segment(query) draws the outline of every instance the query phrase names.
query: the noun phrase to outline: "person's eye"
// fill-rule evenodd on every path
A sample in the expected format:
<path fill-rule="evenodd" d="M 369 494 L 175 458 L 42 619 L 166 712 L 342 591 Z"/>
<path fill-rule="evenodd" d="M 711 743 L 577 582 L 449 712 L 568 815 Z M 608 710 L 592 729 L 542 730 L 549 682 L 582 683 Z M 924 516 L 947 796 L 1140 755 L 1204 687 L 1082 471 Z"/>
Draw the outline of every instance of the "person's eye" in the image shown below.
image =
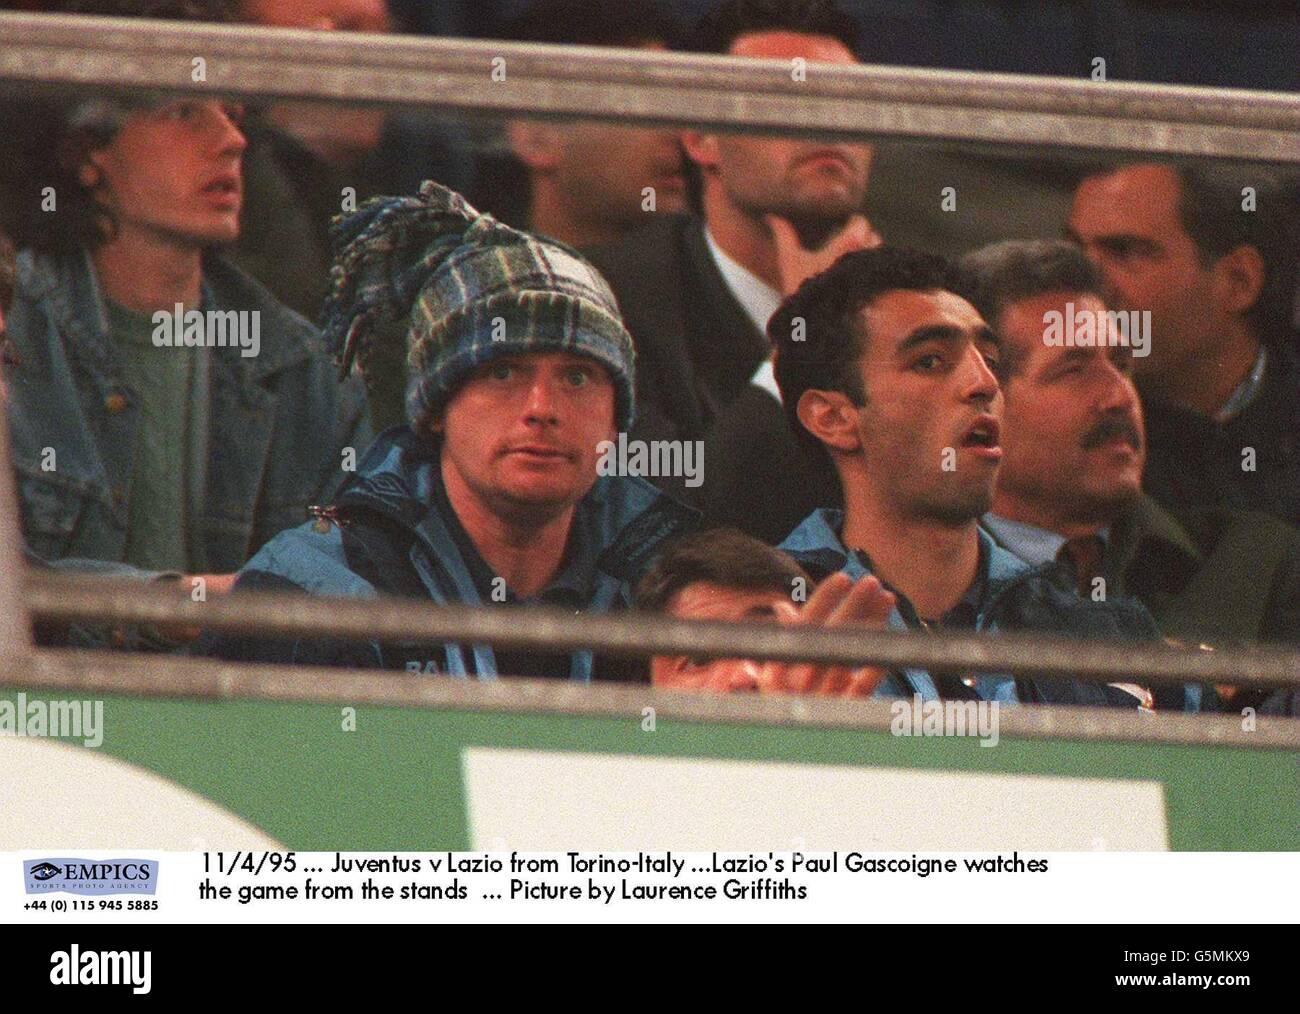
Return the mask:
<path fill-rule="evenodd" d="M 246 115 L 246 108 L 243 103 L 233 102 L 228 102 L 223 104 L 223 111 L 232 124 L 238 127 L 242 125 Z"/>
<path fill-rule="evenodd" d="M 920 357 L 914 361 L 913 367 L 924 372 L 931 372 L 940 368 L 943 363 L 943 356 L 934 352 Z"/>
<path fill-rule="evenodd" d="M 501 381 L 510 380 L 514 373 L 513 366 L 509 363 L 505 362 L 492 363 L 488 371 L 488 375 L 491 379 Z"/>
<path fill-rule="evenodd" d="M 582 387 L 587 385 L 591 379 L 589 371 L 581 367 L 573 367 L 566 371 L 566 380 L 574 387 Z"/>
<path fill-rule="evenodd" d="M 182 101 L 173 104 L 164 110 L 165 115 L 172 120 L 189 123 L 198 120 L 203 110 L 198 102 Z"/>

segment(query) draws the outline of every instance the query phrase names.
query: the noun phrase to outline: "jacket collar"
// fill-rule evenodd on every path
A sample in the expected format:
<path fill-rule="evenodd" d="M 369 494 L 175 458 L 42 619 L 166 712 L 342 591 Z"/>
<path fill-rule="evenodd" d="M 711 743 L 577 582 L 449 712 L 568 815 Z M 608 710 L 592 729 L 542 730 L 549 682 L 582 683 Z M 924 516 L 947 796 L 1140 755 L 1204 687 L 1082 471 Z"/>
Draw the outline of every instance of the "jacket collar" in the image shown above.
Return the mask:
<path fill-rule="evenodd" d="M 1178 520 L 1148 495 L 1143 494 L 1117 520 L 1113 528 L 1114 558 L 1118 573 L 1123 574 L 1134 559 L 1149 549 L 1157 549 L 1165 559 L 1171 555 L 1182 561 L 1190 572 L 1198 569 L 1204 563 L 1204 555 Z"/>
<path fill-rule="evenodd" d="M 570 560 L 558 578 L 564 584 L 587 583 L 574 568 L 574 557 L 592 560 L 597 570 L 628 584 L 636 581 L 663 540 L 696 526 L 698 514 L 638 477 L 600 477 L 575 510 Z M 376 511 L 407 528 L 432 547 L 444 546 L 451 535 L 435 507 L 441 478 L 436 447 L 402 425 L 380 433 L 336 499 L 336 507 L 365 507 Z"/>
<path fill-rule="evenodd" d="M 313 325 L 277 301 L 264 287 L 219 255 L 212 252 L 203 259 L 203 307 L 257 311 L 260 315 L 261 343 L 257 357 L 243 357 L 237 347 L 213 347 L 211 353 L 239 375 L 259 382 L 322 351 Z M 104 297 L 89 251 L 84 250 L 54 255 L 23 251 L 17 259 L 17 287 L 24 297 L 47 304 L 58 330 L 75 344 L 80 355 L 95 360 L 102 373 L 109 374 L 108 364 L 112 357 Z"/>
<path fill-rule="evenodd" d="M 842 510 L 823 508 L 815 511 L 798 526 L 779 547 L 793 556 L 817 577 L 842 569 L 854 579 L 872 573 L 862 562 L 859 554 L 851 553 L 841 541 L 844 514 Z M 976 526 L 981 548 L 980 560 L 987 570 L 983 576 L 987 588 L 983 597 L 986 608 L 1006 589 L 1039 569 L 1032 567 L 998 544 L 983 528 Z"/>

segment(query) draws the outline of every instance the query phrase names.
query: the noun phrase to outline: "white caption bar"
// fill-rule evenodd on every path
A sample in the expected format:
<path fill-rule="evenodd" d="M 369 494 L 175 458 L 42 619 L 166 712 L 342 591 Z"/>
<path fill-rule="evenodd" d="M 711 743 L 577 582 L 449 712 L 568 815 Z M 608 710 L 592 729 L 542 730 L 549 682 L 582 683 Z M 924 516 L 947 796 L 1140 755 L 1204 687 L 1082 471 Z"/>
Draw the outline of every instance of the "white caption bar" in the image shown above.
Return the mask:
<path fill-rule="evenodd" d="M 1259 882 L 1295 885 L 1296 856 L 1285 853 L 1064 853 L 730 852 L 608 852 L 346 853 L 330 852 L 84 853 L 68 850 L 60 853 L 0 852 L 0 922 L 81 923 L 178 922 L 182 923 L 429 922 L 749 921 L 955 923 L 974 922 L 1285 922 L 1295 918 L 1296 890 L 1220 892 L 1188 889 L 1193 885 L 1227 881 L 1248 861 Z"/>

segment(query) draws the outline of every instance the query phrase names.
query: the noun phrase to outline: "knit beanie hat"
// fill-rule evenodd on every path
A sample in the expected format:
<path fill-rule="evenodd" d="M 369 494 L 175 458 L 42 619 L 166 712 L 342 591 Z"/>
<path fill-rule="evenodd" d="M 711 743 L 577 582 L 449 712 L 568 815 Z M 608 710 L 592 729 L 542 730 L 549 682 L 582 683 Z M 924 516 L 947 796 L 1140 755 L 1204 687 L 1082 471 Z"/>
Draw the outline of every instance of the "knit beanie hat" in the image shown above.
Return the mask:
<path fill-rule="evenodd" d="M 628 431 L 634 418 L 634 351 L 611 290 L 600 274 L 571 247 L 508 227 L 473 208 L 460 194 L 427 180 L 416 197 L 371 199 L 350 215 L 337 217 L 330 232 L 335 256 L 323 312 L 324 335 L 345 377 L 355 358 L 364 374 L 387 343 L 405 342 L 409 377 L 405 398 L 407 418 L 417 431 L 426 427 L 469 374 L 498 356 L 540 352 L 565 352 L 592 357 L 609 371 L 615 387 L 615 417 L 618 430 Z"/>

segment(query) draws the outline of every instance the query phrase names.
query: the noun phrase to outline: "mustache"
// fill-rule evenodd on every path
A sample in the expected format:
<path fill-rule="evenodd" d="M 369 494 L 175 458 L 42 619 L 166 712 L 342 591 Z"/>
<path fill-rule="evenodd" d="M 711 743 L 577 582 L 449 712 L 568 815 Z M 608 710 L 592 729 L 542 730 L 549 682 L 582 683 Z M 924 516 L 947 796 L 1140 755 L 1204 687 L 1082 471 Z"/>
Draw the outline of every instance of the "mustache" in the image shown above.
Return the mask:
<path fill-rule="evenodd" d="M 1092 449 L 1103 445 L 1117 438 L 1124 438 L 1134 450 L 1141 451 L 1143 442 L 1141 434 L 1137 426 L 1129 416 L 1124 414 L 1105 416 L 1084 434 L 1081 440 L 1082 449 Z"/>

